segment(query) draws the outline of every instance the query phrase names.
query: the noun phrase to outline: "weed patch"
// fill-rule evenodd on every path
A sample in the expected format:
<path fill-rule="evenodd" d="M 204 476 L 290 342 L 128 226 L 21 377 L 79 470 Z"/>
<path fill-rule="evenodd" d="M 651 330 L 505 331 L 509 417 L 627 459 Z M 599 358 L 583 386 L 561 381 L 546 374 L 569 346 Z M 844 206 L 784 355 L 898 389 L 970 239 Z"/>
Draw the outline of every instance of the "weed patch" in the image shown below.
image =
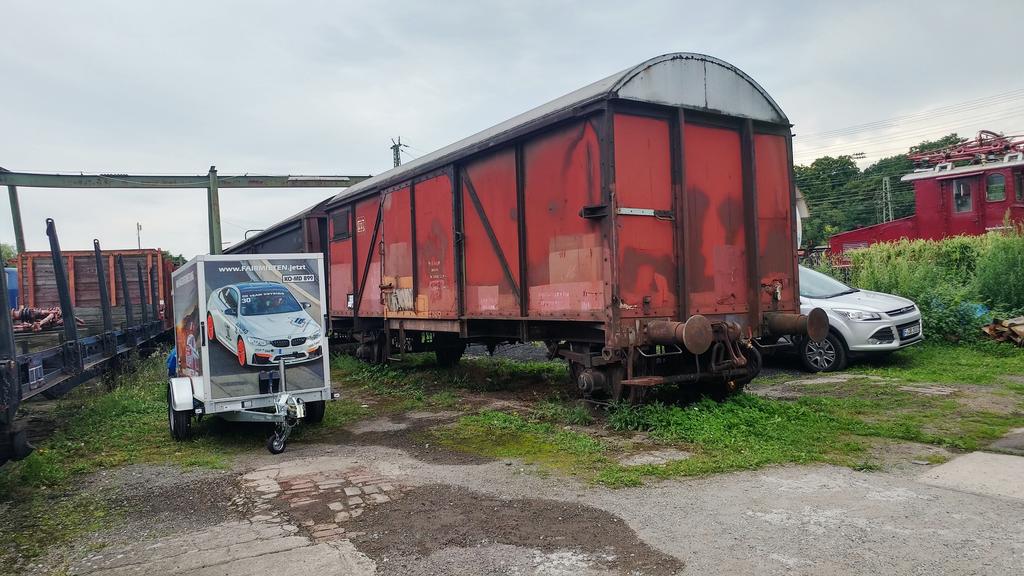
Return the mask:
<path fill-rule="evenodd" d="M 455 450 L 483 455 L 494 458 L 518 458 L 530 463 L 539 464 L 565 472 L 588 475 L 608 460 L 603 456 L 607 448 L 604 444 L 588 435 L 560 428 L 552 424 L 513 413 L 498 411 L 484 411 L 479 413 L 462 417 L 452 426 L 431 429 L 427 434 L 431 441 Z"/>
<path fill-rule="evenodd" d="M 849 372 L 875 375 L 890 378 L 896 378 L 909 382 L 921 382 L 988 385 L 997 382 L 1004 374 L 1024 374 L 1024 354 L 1014 347 L 994 342 L 982 341 L 958 346 L 931 342 L 927 342 L 898 351 L 885 358 L 866 357 L 864 361 L 851 366 Z"/>

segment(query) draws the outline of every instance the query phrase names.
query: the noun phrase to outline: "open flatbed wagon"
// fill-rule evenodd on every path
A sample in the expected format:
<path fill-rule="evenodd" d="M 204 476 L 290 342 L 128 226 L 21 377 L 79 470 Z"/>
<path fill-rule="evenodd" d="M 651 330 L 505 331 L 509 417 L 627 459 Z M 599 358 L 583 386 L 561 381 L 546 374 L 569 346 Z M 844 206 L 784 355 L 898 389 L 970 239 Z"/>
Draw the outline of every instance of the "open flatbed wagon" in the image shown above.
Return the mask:
<path fill-rule="evenodd" d="M 10 459 L 22 459 L 32 451 L 26 431 L 19 426 L 17 412 L 21 403 L 37 395 L 57 396 L 117 365 L 120 360 L 141 348 L 153 346 L 159 337 L 166 332 L 169 324 L 161 317 L 158 272 L 154 265 L 144 274 L 142 264 L 137 262 L 134 271 L 126 268 L 125 259 L 119 256 L 113 260 L 122 294 L 137 293 L 137 298 L 123 297 L 121 321 L 116 324 L 112 300 L 108 291 L 110 258 L 101 251 L 98 241 L 94 241 L 93 261 L 95 265 L 98 312 L 100 323 L 93 335 L 82 335 L 76 321 L 77 317 L 65 259 L 60 247 L 55 224 L 48 218 L 46 230 L 50 243 L 52 280 L 63 323 L 60 344 L 29 352 L 19 353 L 10 311 L 0 315 L 0 465 Z M 0 275 L 0 290 L 6 292 L 6 275 Z M 133 284 L 138 291 L 130 289 Z"/>

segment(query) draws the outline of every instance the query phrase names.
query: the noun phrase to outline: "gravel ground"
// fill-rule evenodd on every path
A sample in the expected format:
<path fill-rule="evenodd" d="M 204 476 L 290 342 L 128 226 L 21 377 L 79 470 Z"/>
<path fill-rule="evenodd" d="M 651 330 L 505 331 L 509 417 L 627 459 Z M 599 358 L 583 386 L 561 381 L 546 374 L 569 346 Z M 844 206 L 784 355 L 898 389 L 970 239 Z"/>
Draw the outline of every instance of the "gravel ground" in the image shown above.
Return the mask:
<path fill-rule="evenodd" d="M 547 350 L 543 343 L 537 342 L 530 342 L 526 343 L 504 344 L 498 346 L 495 350 L 493 357 L 502 358 L 520 361 L 540 361 L 547 360 Z M 487 347 L 482 345 L 472 345 L 467 347 L 465 355 L 471 357 L 480 357 L 489 356 Z"/>
<path fill-rule="evenodd" d="M 654 483 L 636 488 L 613 490 L 539 472 L 536 468 L 505 460 L 465 462 L 423 457 L 396 440 L 386 447 L 369 440 L 378 428 L 400 433 L 427 418 L 362 423 L 345 442 L 295 446 L 279 457 L 255 453 L 235 473 L 189 473 L 153 467 L 133 467 L 91 478 L 87 489 L 124 495 L 135 511 L 118 533 L 90 537 L 46 560 L 53 566 L 69 562 L 69 573 L 114 576 L 149 573 L 247 575 L 256 569 L 262 574 L 370 575 L 484 574 L 507 575 L 604 574 L 692 574 L 696 575 L 777 574 L 987 574 L 1024 574 L 1024 500 L 972 493 L 961 485 L 954 489 L 934 485 L 939 469 L 917 467 L 868 473 L 830 466 L 790 466 Z M 304 508 L 329 505 L 317 496 L 289 495 L 290 487 L 306 484 L 309 477 L 331 485 L 331 478 L 392 484 L 402 497 L 366 501 L 360 516 L 338 521 L 336 531 L 305 524 L 327 521 Z M 261 496 L 237 481 L 242 473 L 285 491 Z M 396 423 L 408 423 L 410 427 L 394 431 Z M 254 509 L 238 502 L 259 502 Z M 96 542 L 109 544 L 96 552 Z"/>

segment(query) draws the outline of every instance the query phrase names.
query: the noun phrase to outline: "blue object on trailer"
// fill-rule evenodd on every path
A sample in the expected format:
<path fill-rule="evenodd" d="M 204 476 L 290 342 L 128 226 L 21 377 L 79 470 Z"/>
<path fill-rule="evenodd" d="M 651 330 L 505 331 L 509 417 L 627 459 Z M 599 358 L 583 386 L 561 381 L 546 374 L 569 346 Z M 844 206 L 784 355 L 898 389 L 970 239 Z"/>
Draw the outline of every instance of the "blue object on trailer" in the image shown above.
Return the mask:
<path fill-rule="evenodd" d="M 168 372 L 168 376 L 171 378 L 177 377 L 177 352 L 176 347 L 172 347 L 167 359 L 166 364 Z"/>
<path fill-rule="evenodd" d="M 18 308 L 18 280 L 17 269 L 13 267 L 5 267 L 7 287 L 8 308 Z"/>

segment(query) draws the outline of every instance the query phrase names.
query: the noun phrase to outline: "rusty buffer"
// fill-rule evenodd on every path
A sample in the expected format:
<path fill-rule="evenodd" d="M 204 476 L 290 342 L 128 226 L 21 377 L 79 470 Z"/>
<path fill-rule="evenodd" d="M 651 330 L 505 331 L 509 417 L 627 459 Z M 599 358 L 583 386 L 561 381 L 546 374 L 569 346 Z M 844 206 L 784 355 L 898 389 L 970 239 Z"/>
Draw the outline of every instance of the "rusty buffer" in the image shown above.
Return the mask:
<path fill-rule="evenodd" d="M 14 332 L 19 333 L 40 332 L 44 330 L 63 327 L 64 321 L 60 307 L 46 308 L 36 308 L 22 307 L 20 308 L 12 308 L 10 312 L 13 323 Z M 76 325 L 85 326 L 85 321 L 76 318 Z"/>

